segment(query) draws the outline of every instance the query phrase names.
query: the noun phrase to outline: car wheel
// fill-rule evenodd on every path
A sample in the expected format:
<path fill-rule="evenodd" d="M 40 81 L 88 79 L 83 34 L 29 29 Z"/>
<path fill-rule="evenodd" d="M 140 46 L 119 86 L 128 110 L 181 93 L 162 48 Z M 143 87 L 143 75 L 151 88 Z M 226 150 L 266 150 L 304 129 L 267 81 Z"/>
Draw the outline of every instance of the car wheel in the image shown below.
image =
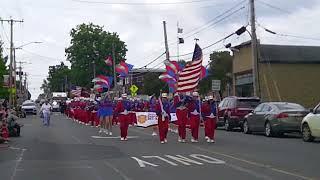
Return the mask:
<path fill-rule="evenodd" d="M 252 133 L 251 132 L 249 128 L 249 125 L 246 119 L 243 124 L 243 133 L 248 134 Z"/>
<path fill-rule="evenodd" d="M 303 141 L 308 142 L 310 142 L 314 140 L 314 138 L 311 134 L 311 131 L 308 125 L 309 124 L 304 124 L 302 128 L 302 135 Z"/>
<path fill-rule="evenodd" d="M 269 121 L 265 123 L 265 136 L 270 137 L 272 137 L 273 133 L 271 125 Z"/>
<path fill-rule="evenodd" d="M 225 130 L 227 131 L 231 131 L 231 129 L 232 129 L 229 121 L 227 117 L 225 120 Z"/>

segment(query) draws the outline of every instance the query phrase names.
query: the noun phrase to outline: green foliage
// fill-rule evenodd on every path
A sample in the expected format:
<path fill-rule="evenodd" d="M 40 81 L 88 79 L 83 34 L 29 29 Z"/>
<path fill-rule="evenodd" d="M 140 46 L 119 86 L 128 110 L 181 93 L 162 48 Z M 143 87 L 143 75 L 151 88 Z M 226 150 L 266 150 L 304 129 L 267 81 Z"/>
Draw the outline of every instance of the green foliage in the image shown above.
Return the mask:
<path fill-rule="evenodd" d="M 3 87 L 3 75 L 8 74 L 8 72 L 6 68 L 6 59 L 7 58 L 3 57 L 3 42 L 0 41 L 0 98 L 8 98 L 9 92 L 8 94 L 8 89 Z"/>
<path fill-rule="evenodd" d="M 146 75 L 144 75 L 144 81 L 143 79 L 144 86 L 142 87 L 140 87 L 139 93 L 141 94 L 145 94 L 149 95 L 149 96 L 154 94 L 157 96 L 161 95 L 160 94 L 160 91 L 167 92 L 168 92 L 168 85 L 164 82 L 160 80 L 159 79 L 160 72 L 159 74 L 155 73 L 150 73 Z"/>
<path fill-rule="evenodd" d="M 50 94 L 50 90 L 49 86 L 48 81 L 44 79 L 42 84 L 40 88 L 42 91 L 43 89 L 43 93 L 44 95 L 42 96 L 46 97 Z"/>
<path fill-rule="evenodd" d="M 112 33 L 104 31 L 102 27 L 91 23 L 89 24 L 81 24 L 71 30 L 70 34 L 71 38 L 71 45 L 67 48 L 65 50 L 67 56 L 67 60 L 71 62 L 71 83 L 77 85 L 84 87 L 88 87 L 92 86 L 91 81 L 94 77 L 93 76 L 93 62 L 95 63 L 96 71 L 96 75 L 102 74 L 107 75 L 112 75 L 112 67 L 107 67 L 104 60 L 107 56 L 112 55 L 112 44 L 114 44 L 115 52 L 116 64 L 120 61 L 125 59 L 127 49 L 125 43 L 119 39 L 118 33 Z"/>
<path fill-rule="evenodd" d="M 60 65 L 52 66 L 49 67 L 49 77 L 47 78 L 47 82 L 45 79 L 41 87 L 45 94 L 47 94 L 51 91 L 52 92 L 62 92 L 65 90 L 65 86 L 67 86 L 66 80 L 70 75 L 70 69 L 62 62 L 61 61 Z"/>
<path fill-rule="evenodd" d="M 221 80 L 221 93 L 223 93 L 227 84 L 228 83 L 232 84 L 232 77 L 230 76 L 232 73 L 232 56 L 231 56 L 229 51 L 224 51 L 220 52 L 214 52 L 210 55 L 209 74 L 206 78 L 201 81 L 199 87 L 199 92 L 202 94 L 206 94 L 211 91 L 211 83 L 212 79 Z"/>

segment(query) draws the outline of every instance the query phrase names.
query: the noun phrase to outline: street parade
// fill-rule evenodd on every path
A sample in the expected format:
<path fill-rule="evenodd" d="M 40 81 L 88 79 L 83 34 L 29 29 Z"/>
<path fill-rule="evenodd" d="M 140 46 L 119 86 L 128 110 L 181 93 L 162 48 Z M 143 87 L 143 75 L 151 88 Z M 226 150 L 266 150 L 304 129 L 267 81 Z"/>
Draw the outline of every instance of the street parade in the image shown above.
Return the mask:
<path fill-rule="evenodd" d="M 320 0 L 120 0 L 0 0 L 0 180 L 214 180 L 320 180 L 320 173 L 317 169 L 320 161 L 320 44 L 319 22 L 320 10 Z"/>
<path fill-rule="evenodd" d="M 177 141 L 182 143 L 187 142 L 186 135 L 187 130 L 190 130 L 191 142 L 193 143 L 198 142 L 199 136 L 199 131 L 200 127 L 204 127 L 205 134 L 205 138 L 208 143 L 214 143 L 215 141 L 214 137 L 216 126 L 216 102 L 213 96 L 207 96 L 201 101 L 198 93 L 194 92 L 188 95 L 175 93 L 173 97 L 169 98 L 167 93 L 162 93 L 160 98 L 152 96 L 147 99 L 135 98 L 128 98 L 128 94 L 122 94 L 120 98 L 116 98 L 112 99 L 110 95 L 106 92 L 98 98 L 93 99 L 81 97 L 76 98 L 67 103 L 67 107 L 64 113 L 72 120 L 84 125 L 96 127 L 99 134 L 100 135 L 112 136 L 112 127 L 119 126 L 121 141 L 127 141 L 128 129 L 131 126 L 136 126 L 144 128 L 149 128 L 158 129 L 159 140 L 161 144 L 167 143 L 167 137 L 169 129 L 178 131 Z M 157 135 L 154 131 L 152 135 Z M 142 113 L 146 115 L 138 115 Z M 149 123 L 146 121 L 153 121 Z"/>

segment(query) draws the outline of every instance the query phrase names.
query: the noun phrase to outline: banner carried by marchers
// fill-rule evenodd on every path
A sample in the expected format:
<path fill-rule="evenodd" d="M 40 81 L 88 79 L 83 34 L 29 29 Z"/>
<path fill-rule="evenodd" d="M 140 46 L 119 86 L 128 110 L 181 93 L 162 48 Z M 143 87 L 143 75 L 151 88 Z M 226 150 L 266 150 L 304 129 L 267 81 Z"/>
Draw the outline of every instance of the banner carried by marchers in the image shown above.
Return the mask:
<path fill-rule="evenodd" d="M 141 127 L 148 127 L 159 124 L 158 123 L 158 118 L 155 112 L 135 112 L 137 120 L 137 125 Z M 177 121 L 176 113 L 170 113 L 171 118 L 171 122 Z"/>

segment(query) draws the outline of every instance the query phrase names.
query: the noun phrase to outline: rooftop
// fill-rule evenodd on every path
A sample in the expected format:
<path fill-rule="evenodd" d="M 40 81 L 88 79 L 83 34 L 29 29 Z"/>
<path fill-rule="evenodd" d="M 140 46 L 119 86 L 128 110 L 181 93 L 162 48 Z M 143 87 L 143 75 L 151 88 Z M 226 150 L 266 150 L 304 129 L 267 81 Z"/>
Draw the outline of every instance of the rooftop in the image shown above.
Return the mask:
<path fill-rule="evenodd" d="M 314 46 L 292 45 L 283 45 L 265 44 L 261 44 L 257 46 L 259 46 L 260 54 L 260 62 L 265 63 L 265 62 L 276 63 L 320 63 L 320 46 Z M 247 41 L 241 44 L 233 47 L 236 49 L 240 49 L 246 46 L 250 46 L 251 45 L 251 41 Z"/>

